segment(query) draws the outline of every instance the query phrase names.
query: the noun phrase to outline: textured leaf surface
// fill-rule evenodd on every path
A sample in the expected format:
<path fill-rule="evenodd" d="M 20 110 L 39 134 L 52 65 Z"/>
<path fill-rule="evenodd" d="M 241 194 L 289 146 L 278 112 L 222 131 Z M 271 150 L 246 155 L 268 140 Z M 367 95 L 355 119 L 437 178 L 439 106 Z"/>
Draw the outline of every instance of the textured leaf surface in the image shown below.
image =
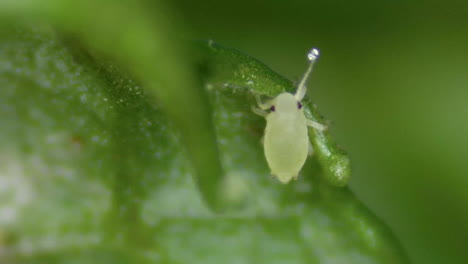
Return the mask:
<path fill-rule="evenodd" d="M 291 83 L 254 59 L 229 49 L 203 44 L 196 48 L 198 72 L 175 62 L 164 68 L 170 55 L 159 53 L 165 46 L 149 53 L 162 55 L 153 68 L 138 46 L 123 42 L 103 53 L 116 60 L 117 64 L 89 54 L 73 41 L 67 40 L 47 26 L 37 26 L 32 29 L 2 25 L 0 48 L 0 257 L 1 263 L 406 263 L 406 258 L 390 231 L 345 188 L 334 187 L 329 184 L 343 185 L 329 157 L 339 160 L 337 168 L 349 168 L 348 158 L 337 149 L 328 134 L 311 136 L 319 158 L 308 160 L 298 181 L 285 186 L 270 178 L 260 142 L 265 122 L 251 112 L 252 92 L 273 96 L 280 92 L 293 89 Z M 17 3 L 34 6 L 31 10 L 47 10 L 42 15 L 66 29 L 76 31 L 79 16 L 88 2 L 70 7 L 51 0 L 45 8 L 26 1 L 4 2 L 14 7 Z M 105 31 L 107 23 L 104 19 L 101 26 L 77 36 L 102 52 L 114 33 Z M 171 81 L 171 69 L 179 69 L 183 76 L 198 76 L 207 92 L 190 92 L 196 82 Z M 137 36 L 144 40 L 146 22 L 136 15 L 134 24 L 128 26 L 126 36 Z M 215 203 L 213 192 L 219 192 L 217 199 L 226 207 L 224 213 L 214 213 L 204 201 Z M 311 118 L 320 121 L 320 117 L 310 103 Z M 110 6 L 109 10 L 120 11 L 122 5 Z M 211 119 L 214 125 L 215 134 L 208 125 Z M 81 25 L 91 25 L 85 18 Z M 220 186 L 215 182 L 224 177 Z M 178 86 L 174 92 L 164 92 Z M 222 175 L 219 170 L 221 164 L 224 171 Z M 115 56 L 120 49 L 122 55 Z"/>
<path fill-rule="evenodd" d="M 33 31 L 21 30 L 5 32 L 0 47 L 1 117 L 0 212 L 1 258 L 12 263 L 132 263 L 136 261 L 143 263 L 289 263 L 403 263 L 405 259 L 397 243 L 385 226 L 366 210 L 346 188 L 336 188 L 321 180 L 318 163 L 309 160 L 298 181 L 286 186 L 269 177 L 260 142 L 264 121 L 250 112 L 251 92 L 223 87 L 213 88 L 210 93 L 222 163 L 228 175 L 224 191 L 224 198 L 239 207 L 223 214 L 213 213 L 206 207 L 194 182 L 188 160 L 170 121 L 163 115 L 152 97 L 133 80 L 110 64 L 95 63 L 83 54 L 64 44 L 50 31 L 37 28 Z"/>

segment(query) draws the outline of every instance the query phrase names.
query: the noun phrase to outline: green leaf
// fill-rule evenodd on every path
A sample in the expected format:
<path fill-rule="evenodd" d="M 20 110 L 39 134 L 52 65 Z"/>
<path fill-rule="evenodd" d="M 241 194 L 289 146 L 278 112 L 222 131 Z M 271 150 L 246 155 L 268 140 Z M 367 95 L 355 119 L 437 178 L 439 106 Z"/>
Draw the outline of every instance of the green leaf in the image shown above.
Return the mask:
<path fill-rule="evenodd" d="M 278 75 L 256 60 L 229 49 L 202 44 L 193 49 L 195 67 L 190 63 L 169 61 L 179 58 L 170 43 L 178 43 L 175 47 L 185 46 L 171 39 L 155 51 L 141 52 L 139 43 L 158 43 L 150 31 L 138 31 L 141 24 L 128 25 L 126 35 L 136 37 L 135 42 L 111 45 L 115 33 L 105 31 L 110 22 L 103 13 L 99 27 L 80 33 L 83 25 L 90 25 L 80 4 L 70 6 L 62 5 L 57 1 L 44 1 L 43 7 L 29 1 L 17 1 L 44 11 L 34 13 L 77 35 L 71 38 L 39 24 L 31 29 L 3 24 L 1 28 L 0 55 L 0 261 L 7 263 L 383 263 L 407 263 L 404 252 L 387 227 L 362 205 L 347 188 L 338 188 L 330 185 L 330 179 L 339 174 L 330 169 L 324 150 L 332 150 L 335 159 L 339 153 L 328 134 L 316 135 L 311 132 L 312 141 L 318 152 L 318 160 L 308 160 L 298 181 L 283 185 L 270 178 L 260 142 L 265 122 L 251 112 L 252 95 L 250 90 L 270 96 L 293 88 L 289 81 Z M 214 212 L 208 204 L 230 206 L 223 214 Z M 322 120 L 310 103 L 311 119 Z M 109 5 L 107 10 L 118 11 L 124 4 Z M 184 76 L 191 76 L 192 81 L 178 79 Z M 115 25 L 122 25 L 118 20 L 110 20 Z M 76 25 L 79 17 L 86 21 Z"/>
<path fill-rule="evenodd" d="M 185 46 L 173 40 L 173 29 L 177 29 L 173 20 L 169 18 L 171 11 L 162 1 L 153 2 L 151 12 L 141 3 L 126 0 L 120 1 L 100 1 L 86 0 L 80 1 L 58 0 L 33 1 L 27 0 L 6 0 L 0 3 L 0 12 L 10 15 L 10 13 L 24 16 L 45 18 L 63 29 L 76 35 L 93 53 L 98 52 L 110 57 L 121 65 L 141 82 L 150 92 L 156 96 L 160 105 L 178 129 L 185 148 L 196 171 L 197 183 L 203 194 L 206 201 L 215 209 L 221 208 L 217 203 L 217 192 L 223 173 L 218 157 L 213 126 L 210 113 L 210 107 L 201 85 L 190 69 L 192 65 L 191 59 Z"/>
<path fill-rule="evenodd" d="M 222 86 L 247 93 L 254 93 L 273 97 L 285 91 L 294 93 L 296 89 L 290 81 L 278 74 L 274 72 L 264 64 L 249 56 L 242 54 L 235 50 L 221 47 L 211 41 L 200 45 L 200 50 L 202 65 L 210 65 L 202 69 L 201 74 L 204 77 L 208 87 L 213 87 Z M 318 131 L 313 129 L 309 129 L 309 135 L 318 160 L 324 171 L 324 178 L 331 184 L 337 186 L 345 186 L 349 179 L 351 172 L 349 156 L 336 145 L 328 131 Z M 324 119 L 313 104 L 305 97 L 304 107 L 307 118 L 319 123 L 326 124 Z"/>

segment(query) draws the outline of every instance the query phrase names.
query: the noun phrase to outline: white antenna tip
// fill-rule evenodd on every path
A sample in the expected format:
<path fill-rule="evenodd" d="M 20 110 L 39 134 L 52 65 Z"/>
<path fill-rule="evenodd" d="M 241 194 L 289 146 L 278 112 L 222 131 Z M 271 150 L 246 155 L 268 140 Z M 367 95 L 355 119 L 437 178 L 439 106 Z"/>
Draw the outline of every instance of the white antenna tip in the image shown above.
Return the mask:
<path fill-rule="evenodd" d="M 307 55 L 308 60 L 311 62 L 315 61 L 319 56 L 319 50 L 317 48 L 313 48 Z"/>

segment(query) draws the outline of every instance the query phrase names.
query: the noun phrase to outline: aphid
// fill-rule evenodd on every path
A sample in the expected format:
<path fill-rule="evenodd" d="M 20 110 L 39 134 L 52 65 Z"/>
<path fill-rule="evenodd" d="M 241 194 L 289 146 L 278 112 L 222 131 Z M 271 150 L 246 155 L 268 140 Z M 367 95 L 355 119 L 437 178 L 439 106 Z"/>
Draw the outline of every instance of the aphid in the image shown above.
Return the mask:
<path fill-rule="evenodd" d="M 278 178 L 280 182 L 287 184 L 292 178 L 297 179 L 299 173 L 305 162 L 311 147 L 307 131 L 309 126 L 319 130 L 324 130 L 326 127 L 305 117 L 301 102 L 306 93 L 307 89 L 305 85 L 312 70 L 313 66 L 319 55 L 319 50 L 314 48 L 308 54 L 309 66 L 298 86 L 295 94 L 285 92 L 280 94 L 270 101 L 263 103 L 257 95 L 256 97 L 259 108 L 253 108 L 254 112 L 266 118 L 266 127 L 264 137 L 264 153 L 272 175 Z"/>

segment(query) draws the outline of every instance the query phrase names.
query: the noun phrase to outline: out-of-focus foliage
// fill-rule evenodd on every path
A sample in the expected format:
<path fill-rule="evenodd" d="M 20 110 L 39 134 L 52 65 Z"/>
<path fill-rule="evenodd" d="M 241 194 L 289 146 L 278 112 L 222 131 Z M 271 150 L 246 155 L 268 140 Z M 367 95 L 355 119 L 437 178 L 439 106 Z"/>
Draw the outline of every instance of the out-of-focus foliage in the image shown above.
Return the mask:
<path fill-rule="evenodd" d="M 260 143 L 264 122 L 250 111 L 252 91 L 221 85 L 227 82 L 234 84 L 243 78 L 228 76 L 236 72 L 218 70 L 226 65 L 252 64 L 244 72 L 258 78 L 256 91 L 269 95 L 292 88 L 291 83 L 252 58 L 219 47 L 185 57 L 187 47 L 166 34 L 176 27 L 163 17 L 153 20 L 145 8 L 130 1 L 75 2 L 50 0 L 39 3 L 34 1 L 4 1 L 0 5 L 3 14 L 0 45 L 0 260 L 6 263 L 328 263 L 406 263 L 405 254 L 387 227 L 363 206 L 348 189 L 331 186 L 329 166 L 337 165 L 319 154 L 325 147 L 333 153 L 343 168 L 348 168 L 347 158 L 334 144 L 328 134 L 318 135 L 310 133 L 320 159 L 308 161 L 299 180 L 287 186 L 269 178 Z M 236 55 L 238 60 L 223 58 L 213 61 L 217 51 Z M 311 118 L 322 120 L 311 103 Z M 212 208 L 226 212 L 216 214 Z M 272 80 L 273 86 L 263 84 Z"/>

